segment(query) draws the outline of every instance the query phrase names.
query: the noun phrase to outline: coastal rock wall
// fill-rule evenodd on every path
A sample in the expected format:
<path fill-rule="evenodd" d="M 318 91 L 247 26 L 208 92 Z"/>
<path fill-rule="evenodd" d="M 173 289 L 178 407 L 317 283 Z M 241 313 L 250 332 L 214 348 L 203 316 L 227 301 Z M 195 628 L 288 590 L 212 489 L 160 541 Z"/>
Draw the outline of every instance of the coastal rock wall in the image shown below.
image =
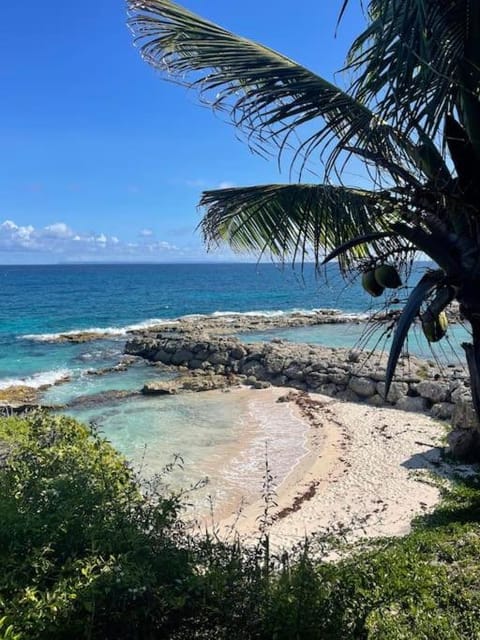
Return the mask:
<path fill-rule="evenodd" d="M 470 398 L 467 373 L 462 366 L 447 366 L 440 373 L 434 364 L 413 358 L 404 358 L 400 363 L 387 400 L 384 399 L 386 362 L 386 357 L 378 354 L 366 354 L 345 349 L 290 343 L 278 340 L 273 342 L 244 344 L 234 337 L 215 337 L 192 332 L 149 333 L 135 336 L 127 343 L 125 350 L 128 354 L 142 357 L 150 361 L 198 371 L 226 375 L 243 375 L 250 384 L 270 384 L 319 393 L 351 401 L 363 401 L 371 405 L 380 406 L 388 403 L 404 410 L 429 412 L 435 418 L 452 420 L 457 427 L 466 428 L 476 426 L 474 416 L 468 409 Z"/>

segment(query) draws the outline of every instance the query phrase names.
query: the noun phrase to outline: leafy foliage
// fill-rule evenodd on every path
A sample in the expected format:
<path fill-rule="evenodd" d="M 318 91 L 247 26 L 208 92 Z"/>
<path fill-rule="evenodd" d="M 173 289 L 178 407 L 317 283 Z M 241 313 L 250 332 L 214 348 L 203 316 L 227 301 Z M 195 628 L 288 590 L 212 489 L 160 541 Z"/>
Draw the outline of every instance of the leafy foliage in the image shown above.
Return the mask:
<path fill-rule="evenodd" d="M 1 640 L 144 639 L 301 640 L 388 640 L 428 638 L 455 640 L 480 637 L 480 566 L 477 549 L 480 542 L 480 492 L 476 479 L 458 484 L 435 513 L 418 521 L 415 531 L 405 538 L 370 542 L 366 548 L 344 550 L 344 559 L 332 564 L 315 559 L 316 541 L 307 541 L 295 551 L 277 556 L 269 554 L 267 530 L 253 547 L 243 548 L 239 540 L 226 544 L 214 536 L 194 536 L 179 520 L 180 504 L 176 497 L 155 495 L 141 487 L 121 456 L 89 429 L 68 418 L 36 414 L 24 419 L 0 419 L 0 443 L 9 450 L 0 467 L 0 636 Z"/>
<path fill-rule="evenodd" d="M 175 498 L 153 499 L 142 494 L 128 465 L 108 444 L 71 419 L 38 414 L 23 420 L 13 419 L 0 421 L 0 438 L 7 436 L 8 453 L 0 470 L 0 609 L 4 627 L 12 626 L 19 638 L 64 638 L 117 637 L 142 638 L 144 629 L 162 625 L 181 600 L 181 588 L 176 581 L 178 573 L 186 578 L 190 573 L 186 551 L 175 545 L 174 531 L 179 505 Z M 12 441 L 12 427 L 18 428 L 20 438 Z"/>
<path fill-rule="evenodd" d="M 200 205 L 207 207 L 208 211 L 201 224 L 205 239 L 215 243 L 225 239 L 237 252 L 254 247 L 261 253 L 266 252 L 282 258 L 287 250 L 289 255 L 301 262 L 312 246 L 317 261 L 325 248 L 336 247 L 341 240 L 346 228 L 350 227 L 350 235 L 361 232 L 366 234 L 372 232 L 372 212 L 376 211 L 376 227 L 383 225 L 387 228 L 390 217 L 368 191 L 323 185 L 302 185 L 267 185 L 245 188 L 232 188 L 204 192 Z M 361 243 L 353 253 L 356 258 L 385 253 L 402 252 L 402 243 L 390 237 L 388 244 L 383 237 L 372 243 L 370 253 L 365 242 Z M 345 252 L 339 258 L 347 269 L 348 258 Z"/>

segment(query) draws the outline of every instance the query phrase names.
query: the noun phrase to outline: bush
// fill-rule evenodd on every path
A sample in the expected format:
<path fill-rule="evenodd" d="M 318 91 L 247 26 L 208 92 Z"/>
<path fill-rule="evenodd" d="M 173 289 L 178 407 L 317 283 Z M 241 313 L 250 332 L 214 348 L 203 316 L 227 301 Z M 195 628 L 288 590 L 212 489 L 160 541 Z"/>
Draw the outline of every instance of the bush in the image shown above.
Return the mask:
<path fill-rule="evenodd" d="M 479 490 L 475 479 L 457 485 L 434 514 L 419 520 L 415 530 L 405 538 L 373 541 L 364 549 L 348 549 L 342 561 L 327 563 L 315 560 L 308 541 L 292 553 L 271 557 L 267 532 L 261 531 L 256 547 L 243 548 L 238 540 L 228 545 L 210 536 L 194 536 L 182 522 L 180 497 L 145 489 L 121 456 L 94 432 L 71 419 L 38 413 L 22 419 L 0 419 L 0 640 L 136 640 L 364 640 L 456 640 L 480 638 Z"/>
<path fill-rule="evenodd" d="M 147 638 L 151 630 L 167 628 L 174 611 L 184 607 L 185 583 L 192 578 L 189 550 L 178 543 L 181 537 L 181 526 L 178 520 L 179 502 L 174 496 L 166 499 L 142 493 L 131 469 L 108 443 L 70 418 L 37 414 L 25 419 L 1 420 L 0 439 L 7 442 L 8 452 L 0 474 L 0 606 L 3 611 L 3 628 L 11 628 L 22 638 Z M 18 438 L 12 436 L 16 429 Z"/>

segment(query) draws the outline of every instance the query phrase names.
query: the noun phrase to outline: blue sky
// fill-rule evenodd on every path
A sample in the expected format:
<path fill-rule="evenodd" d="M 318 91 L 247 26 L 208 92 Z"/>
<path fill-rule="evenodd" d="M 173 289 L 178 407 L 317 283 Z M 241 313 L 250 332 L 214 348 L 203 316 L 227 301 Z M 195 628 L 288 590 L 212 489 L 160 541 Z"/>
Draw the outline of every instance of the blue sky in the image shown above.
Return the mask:
<path fill-rule="evenodd" d="M 229 185 L 242 185 L 288 181 L 288 169 L 279 175 L 276 164 L 255 156 L 235 136 L 235 130 L 206 108 L 198 106 L 194 94 L 167 81 L 142 61 L 127 30 L 123 0 L 85 0 L 81 4 L 55 0 L 45 3 L 27 0 L 4 5 L 0 31 L 0 167 L 0 263 L 42 263 L 69 260 L 196 261 L 233 259 L 226 249 L 207 254 L 195 229 L 201 215 L 196 206 L 203 189 Z M 185 6 L 229 29 L 277 49 L 331 80 L 342 64 L 348 45 L 360 28 L 359 3 L 354 0 L 335 40 L 334 33 L 340 1 L 245 0 L 233 3 L 222 0 L 186 0 Z"/>

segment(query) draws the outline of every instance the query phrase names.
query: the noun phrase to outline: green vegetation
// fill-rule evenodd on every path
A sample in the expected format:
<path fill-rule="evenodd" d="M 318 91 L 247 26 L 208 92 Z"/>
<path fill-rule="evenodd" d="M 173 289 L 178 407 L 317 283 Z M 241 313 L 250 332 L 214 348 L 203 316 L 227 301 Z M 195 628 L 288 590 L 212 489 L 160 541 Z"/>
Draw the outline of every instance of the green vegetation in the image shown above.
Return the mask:
<path fill-rule="evenodd" d="M 421 640 L 459 640 L 480 638 L 480 490 L 476 478 L 459 483 L 434 514 L 419 520 L 413 533 L 401 539 L 375 541 L 364 548 L 350 549 L 342 561 L 331 563 L 316 561 L 312 549 L 326 541 L 312 541 L 291 554 L 276 558 L 269 555 L 267 534 L 260 534 L 256 548 L 244 550 L 238 541 L 224 544 L 213 537 L 196 536 L 182 523 L 180 498 L 142 488 L 122 457 L 96 434 L 68 418 L 35 413 L 26 418 L 0 419 L 0 640 L 142 639 L 315 640 Z"/>
<path fill-rule="evenodd" d="M 351 83 L 346 91 L 274 50 L 225 30 L 169 0 L 127 0 L 135 41 L 145 61 L 198 92 L 201 101 L 229 115 L 254 151 L 290 160 L 291 183 L 228 188 L 204 192 L 200 203 L 207 210 L 201 226 L 207 244 L 227 243 L 235 250 L 270 255 L 281 261 L 326 263 L 336 258 L 345 275 L 375 272 L 377 283 L 368 274 L 363 285 L 376 298 L 388 293 L 383 287 L 400 287 L 399 271 L 407 282 L 414 256 L 422 251 L 438 268 L 427 269 L 413 291 L 383 297 L 386 308 L 401 302 L 405 305 L 397 323 L 386 374 L 386 396 L 410 326 L 426 315 L 427 337 L 433 342 L 441 338 L 446 328 L 441 312 L 455 299 L 459 302 L 460 312 L 471 328 L 472 342 L 463 344 L 469 369 L 474 407 L 480 418 L 480 186 L 478 179 L 480 164 L 480 3 L 476 0 L 369 0 L 364 7 L 366 26 L 349 48 L 344 68 Z M 324 175 L 321 184 L 299 184 L 306 170 Z M 359 186 L 345 184 L 344 176 L 360 176 Z M 350 1 L 339 2 L 341 18 Z M 480 458 L 480 447 L 473 454 Z"/>

